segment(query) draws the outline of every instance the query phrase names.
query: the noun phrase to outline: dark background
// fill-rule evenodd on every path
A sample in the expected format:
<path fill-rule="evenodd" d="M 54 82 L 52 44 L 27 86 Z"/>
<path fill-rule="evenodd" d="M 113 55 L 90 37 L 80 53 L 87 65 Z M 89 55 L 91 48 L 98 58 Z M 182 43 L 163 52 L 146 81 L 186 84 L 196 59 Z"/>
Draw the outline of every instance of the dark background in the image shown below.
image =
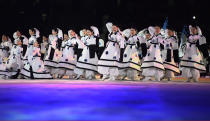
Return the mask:
<path fill-rule="evenodd" d="M 50 34 L 52 27 L 60 27 L 66 33 L 68 29 L 73 29 L 77 31 L 77 32 L 81 29 L 88 26 L 93 25 L 97 26 L 100 30 L 101 33 L 105 33 L 106 28 L 104 26 L 107 21 L 115 21 L 115 23 L 120 24 L 122 30 L 128 27 L 132 24 L 136 24 L 139 30 L 143 29 L 147 27 L 156 23 L 163 24 L 167 16 L 169 19 L 169 25 L 174 26 L 180 33 L 184 25 L 189 25 L 192 21 L 192 17 L 196 15 L 197 21 L 208 41 L 210 31 L 209 26 L 209 7 L 208 0 L 0 0 L 0 13 L 1 17 L 0 22 L 0 34 L 6 33 L 12 36 L 12 33 L 18 29 L 28 36 L 28 27 L 36 27 L 40 30 L 42 34 Z"/>

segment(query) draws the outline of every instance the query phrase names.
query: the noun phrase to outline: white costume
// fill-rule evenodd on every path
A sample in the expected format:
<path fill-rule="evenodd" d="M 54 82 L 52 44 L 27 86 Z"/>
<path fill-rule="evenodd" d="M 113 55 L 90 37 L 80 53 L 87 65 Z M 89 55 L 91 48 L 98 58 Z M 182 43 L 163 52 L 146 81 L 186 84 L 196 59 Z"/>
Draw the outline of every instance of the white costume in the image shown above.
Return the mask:
<path fill-rule="evenodd" d="M 151 45 L 147 52 L 147 54 L 141 67 L 142 71 L 142 75 L 146 77 L 148 77 L 144 79 L 147 80 L 147 78 L 151 77 L 155 77 L 156 82 L 157 81 L 160 81 L 161 79 L 164 75 L 164 73 L 165 69 L 164 69 L 162 57 L 161 58 L 160 44 L 163 44 L 163 38 L 161 34 L 153 35 L 153 33 L 151 32 L 149 33 L 153 36 L 151 40 L 149 41 Z M 149 26 L 149 30 L 152 31 L 150 30 L 150 29 L 154 29 L 150 27 Z"/>
<path fill-rule="evenodd" d="M 96 51 L 97 47 L 96 46 L 96 37 L 92 36 L 87 38 L 86 37 L 86 41 L 85 46 L 82 52 L 82 56 L 79 59 L 76 65 L 76 67 L 74 71 L 78 76 L 78 78 L 85 73 L 85 78 L 90 80 L 94 78 L 95 74 L 96 71 L 97 73 L 97 67 L 98 59 Z"/>
<path fill-rule="evenodd" d="M 74 43 L 76 38 L 74 37 L 73 37 L 68 40 L 64 42 L 63 40 L 63 44 L 62 46 L 63 48 L 62 55 L 59 62 L 59 75 L 64 76 L 64 75 L 73 76 L 74 73 L 73 72 L 75 68 L 76 63 L 76 59 L 77 60 L 75 55 L 74 54 Z"/>
<path fill-rule="evenodd" d="M 206 42 L 206 38 L 201 34 L 203 33 L 199 32 L 198 35 L 191 35 L 188 40 L 186 49 L 183 57 L 180 64 L 182 71 L 182 75 L 187 78 L 189 82 L 191 77 L 192 79 L 193 77 L 194 81 L 200 81 L 198 80 L 200 77 L 200 72 L 205 72 L 206 70 L 203 60 L 203 57 L 208 57 L 208 54 L 205 53 L 209 51 L 205 50 Z M 200 50 L 204 53 L 201 54 L 199 50 Z M 197 26 L 198 30 L 200 30 L 199 26 L 198 28 Z"/>
<path fill-rule="evenodd" d="M 10 52 L 12 48 L 12 42 L 8 40 L 6 41 L 1 43 L 0 46 L 0 53 L 1 55 L 0 56 L 3 58 L 1 59 L 5 58 L 8 58 Z"/>
<path fill-rule="evenodd" d="M 5 62 L 6 58 L 8 58 L 10 50 L 11 50 L 12 43 L 7 41 L 5 41 L 1 43 L 0 46 L 0 79 L 4 79 L 8 78 L 9 74 L 8 76 L 8 70 L 7 72 Z"/>
<path fill-rule="evenodd" d="M 10 55 L 7 62 L 6 67 L 9 71 L 9 75 L 12 76 L 12 79 L 14 75 L 15 77 L 13 78 L 17 78 L 17 75 L 18 77 L 20 71 L 23 67 L 24 66 L 23 62 L 22 51 L 23 53 L 23 48 L 21 46 L 14 44 L 11 50 Z M 15 40 L 18 41 L 22 41 L 20 40 Z"/>
<path fill-rule="evenodd" d="M 124 39 L 119 31 L 114 33 L 112 31 L 108 36 L 109 41 L 108 42 L 106 47 L 99 61 L 98 62 L 98 72 L 101 74 L 103 74 L 103 80 L 107 78 L 108 76 L 110 77 L 109 80 L 115 80 L 115 77 L 119 75 L 118 67 L 119 67 L 120 52 L 120 48 L 124 48 Z"/>
<path fill-rule="evenodd" d="M 86 41 L 84 39 L 87 37 L 83 38 L 83 40 L 81 40 L 77 37 L 74 39 L 74 50 L 76 57 L 77 55 L 77 60 L 79 60 L 79 59 L 82 55 L 83 48 L 85 47 L 84 41 Z"/>
<path fill-rule="evenodd" d="M 153 38 L 147 39 L 145 38 L 147 37 L 140 36 L 139 39 L 140 43 L 140 47 L 139 54 L 141 51 L 141 56 L 142 58 L 141 63 L 143 63 L 145 56 L 146 58 L 147 52 L 147 51 L 151 45 L 150 40 Z"/>
<path fill-rule="evenodd" d="M 28 60 L 30 64 L 31 63 L 33 56 L 33 49 L 34 45 L 33 47 L 35 41 L 36 43 L 37 40 L 36 35 L 34 35 L 30 37 L 29 40 L 29 41 L 26 53 L 24 59 L 27 64 Z"/>
<path fill-rule="evenodd" d="M 138 74 L 136 73 L 141 71 L 140 68 L 141 65 L 138 51 L 137 48 L 137 42 L 139 42 L 139 39 L 137 35 L 133 35 L 135 36 L 130 36 L 128 40 L 127 39 L 127 43 L 123 56 L 123 62 L 120 63 L 120 75 L 124 76 L 125 77 L 127 76 L 129 79 L 134 80 L 136 75 Z"/>
<path fill-rule="evenodd" d="M 41 57 L 40 48 L 34 47 L 33 46 L 32 54 L 32 58 L 31 62 L 29 61 L 25 64 L 23 69 L 21 70 L 21 74 L 25 77 L 23 78 L 39 79 L 52 79 L 52 78 L 49 72 L 47 72 L 47 71 L 44 67 L 44 63 L 41 59 Z"/>
<path fill-rule="evenodd" d="M 0 80 L 1 79 L 6 79 L 10 76 L 6 68 L 6 66 L 3 61 L 2 55 L 1 54 L 2 54 L 0 49 Z"/>
<path fill-rule="evenodd" d="M 57 35 L 50 35 L 49 38 L 50 43 L 49 46 L 48 52 L 46 58 L 45 56 L 45 60 L 44 63 L 48 71 L 52 74 L 57 74 L 57 70 L 58 71 L 56 68 L 58 67 L 58 63 L 61 56 L 62 55 L 58 48 L 58 41 L 61 41 L 58 37 Z"/>
<path fill-rule="evenodd" d="M 14 44 L 17 44 L 17 41 L 20 40 L 21 40 L 23 44 L 22 43 L 23 53 L 22 51 L 23 58 L 25 56 L 29 42 L 28 38 L 24 35 L 22 35 L 19 37 L 18 38 L 17 33 L 16 31 L 13 35 L 13 37 L 15 40 L 14 39 Z"/>
<path fill-rule="evenodd" d="M 176 61 L 175 63 L 175 60 L 178 60 L 179 56 L 178 58 L 178 40 L 175 36 L 171 36 L 171 37 L 166 38 L 164 42 L 164 46 L 163 57 L 165 72 L 165 77 L 169 79 L 169 81 L 171 77 L 172 78 L 175 76 L 174 73 L 178 73 L 179 75 L 180 71 L 178 65 L 177 66 L 178 62 Z"/>

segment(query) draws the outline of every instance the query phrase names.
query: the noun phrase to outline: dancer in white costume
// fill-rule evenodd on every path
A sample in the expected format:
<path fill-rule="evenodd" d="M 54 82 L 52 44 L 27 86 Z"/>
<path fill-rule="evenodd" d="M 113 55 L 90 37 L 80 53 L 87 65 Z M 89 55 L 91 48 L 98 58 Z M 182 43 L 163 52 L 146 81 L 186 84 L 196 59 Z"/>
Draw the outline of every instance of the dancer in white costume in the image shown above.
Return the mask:
<path fill-rule="evenodd" d="M 6 58 L 4 59 L 8 58 L 10 52 L 13 44 L 12 43 L 9 37 L 5 35 L 2 35 L 2 40 L 0 44 L 0 52 L 1 50 L 0 54 L 2 55 L 0 55 L 2 58 L 2 59 Z"/>
<path fill-rule="evenodd" d="M 24 58 L 25 62 L 23 63 L 28 63 L 28 61 L 31 65 L 32 63 L 31 64 L 33 56 L 33 52 L 34 42 L 38 41 L 37 40 L 38 37 L 39 39 L 40 35 L 39 30 L 35 28 L 31 28 L 33 29 L 29 29 L 29 33 L 31 37 L 30 36 L 28 43 L 29 41 L 26 53 Z"/>
<path fill-rule="evenodd" d="M 200 72 L 205 72 L 206 70 L 204 63 L 203 58 L 208 58 L 208 52 L 206 43 L 206 39 L 202 34 L 201 30 L 199 26 L 189 26 L 190 34 L 189 38 L 187 42 L 187 46 L 183 57 L 180 64 L 182 71 L 182 76 L 188 78 L 188 82 L 189 81 L 192 79 L 196 82 L 198 82 L 200 77 Z M 202 51 L 202 55 L 201 53 Z"/>
<path fill-rule="evenodd" d="M 96 37 L 94 36 L 99 36 L 99 32 L 97 28 L 93 26 L 91 26 L 91 29 L 88 29 L 87 32 L 88 37 L 86 38 L 85 42 L 85 46 L 82 52 L 82 56 L 79 59 L 76 65 L 76 67 L 74 71 L 77 75 L 76 79 L 79 79 L 81 75 L 83 75 L 84 74 L 86 79 L 91 80 L 95 78 L 95 74 L 97 71 L 98 58 L 97 56 L 96 49 L 97 51 L 96 41 L 98 41 Z"/>
<path fill-rule="evenodd" d="M 15 43 L 17 39 L 20 39 L 22 42 L 23 53 L 22 51 L 23 58 L 25 56 L 29 42 L 28 38 L 24 35 L 22 35 L 22 33 L 18 30 L 13 34 L 14 40 L 15 38 L 14 44 L 18 44 L 16 43 Z"/>
<path fill-rule="evenodd" d="M 0 49 L 0 79 L 8 79 L 9 75 L 10 77 L 9 73 L 6 68 L 6 65 L 3 61 L 3 59 L 1 55 L 2 54 Z"/>
<path fill-rule="evenodd" d="M 103 74 L 103 76 L 102 80 L 109 78 L 110 81 L 115 80 L 116 76 L 120 75 L 119 74 L 118 68 L 119 64 L 120 56 L 120 49 L 123 48 L 124 48 L 124 41 L 125 41 L 122 35 L 119 31 L 120 31 L 118 27 L 117 26 L 112 24 L 113 23 L 107 23 L 107 28 L 110 33 L 108 36 L 109 41 L 108 42 L 106 47 L 99 61 L 98 62 L 98 72 L 101 74 Z"/>
<path fill-rule="evenodd" d="M 49 72 L 48 73 L 46 69 L 45 69 L 43 60 L 41 59 L 41 55 L 40 48 L 41 40 L 39 44 L 38 41 L 35 41 L 33 46 L 32 61 L 25 64 L 23 69 L 21 70 L 21 74 L 22 74 L 24 78 L 37 79 L 52 79 L 52 77 Z"/>
<path fill-rule="evenodd" d="M 160 50 L 163 45 L 164 41 L 162 35 L 160 33 L 160 27 L 158 26 L 154 27 L 149 27 L 149 29 L 148 29 L 151 35 L 153 35 L 152 39 L 149 41 L 151 45 L 147 52 L 147 54 L 141 67 L 143 72 L 142 71 L 142 75 L 146 77 L 146 78 L 143 79 L 143 81 L 147 81 L 148 80 L 152 77 L 156 77 L 155 78 L 156 81 L 160 81 L 161 79 L 164 75 L 164 70 L 165 70 L 163 65 L 163 61 L 161 56 L 161 52 Z"/>
<path fill-rule="evenodd" d="M 73 31 L 75 34 L 74 39 L 74 54 L 75 54 L 77 58 L 77 62 L 82 55 L 83 48 L 85 47 L 85 44 L 84 44 L 86 40 L 87 36 L 86 37 L 85 33 L 84 33 L 83 32 L 83 31 L 80 31 L 80 36 L 83 38 L 80 39 L 79 37 L 75 32 L 75 31 L 71 30 L 68 32 L 70 37 L 72 36 L 70 35 L 71 31 Z M 85 32 L 86 32 L 85 30 L 84 32 Z"/>
<path fill-rule="evenodd" d="M 17 79 L 21 70 L 23 67 L 24 66 L 22 53 L 23 53 L 22 43 L 23 43 L 21 39 L 15 39 L 15 42 L 13 42 L 17 44 L 14 44 L 11 50 L 10 55 L 8 59 L 6 64 L 6 68 L 8 69 L 10 78 L 15 79 Z"/>
<path fill-rule="evenodd" d="M 74 43 L 76 38 L 76 34 L 72 29 L 70 33 L 71 36 L 69 38 L 68 35 L 63 34 L 65 35 L 64 37 L 65 41 L 63 41 L 62 46 L 63 47 L 62 56 L 59 63 L 59 68 L 60 68 L 59 72 L 58 72 L 61 77 L 63 77 L 65 75 L 69 76 L 69 78 L 73 79 L 74 71 L 75 67 L 77 58 L 76 57 L 74 54 Z"/>
<path fill-rule="evenodd" d="M 29 28 L 29 33 L 31 37 L 29 39 L 26 53 L 24 57 L 24 67 L 21 71 L 21 75 L 25 76 L 24 77 L 32 78 L 34 77 L 30 77 L 30 70 L 31 72 L 32 70 L 33 58 L 34 44 L 40 36 L 40 34 L 39 30 L 35 28 L 31 28 L 30 30 Z M 29 67 L 27 70 L 28 65 Z M 28 72 L 29 74 L 27 74 Z"/>
<path fill-rule="evenodd" d="M 139 55 L 137 48 L 138 45 L 140 45 L 140 38 L 137 35 L 137 31 L 134 27 L 130 29 L 128 29 L 128 40 L 126 42 L 126 46 L 123 56 L 123 60 L 120 64 L 120 68 L 119 71 L 121 76 L 123 76 L 122 80 L 124 80 L 126 76 L 127 77 L 132 80 L 134 80 L 137 75 L 139 71 L 140 73 L 140 67 L 141 65 Z M 137 44 L 138 42 L 139 44 Z"/>
<path fill-rule="evenodd" d="M 52 29 L 52 35 L 49 36 L 49 41 L 50 41 L 48 52 L 46 57 L 45 58 L 44 65 L 45 63 L 46 68 L 51 74 L 52 76 L 53 74 L 53 78 L 57 78 L 58 77 L 57 68 L 59 64 L 58 65 L 59 60 L 62 55 L 60 51 L 62 43 L 63 35 L 62 30 L 61 30 L 58 28 L 54 29 Z"/>
<path fill-rule="evenodd" d="M 63 56 L 63 51 L 66 45 L 68 40 L 69 40 L 69 36 L 67 34 L 63 34 L 63 37 L 65 38 L 63 38 L 60 51 L 62 55 L 61 56 L 58 61 L 59 61 L 58 64 L 60 64 L 60 62 L 63 62 L 61 60 Z M 57 69 L 55 70 L 57 70 L 58 78 L 62 79 L 65 73 L 65 68 L 64 70 L 61 66 L 60 68 L 60 65 L 58 65 Z"/>
<path fill-rule="evenodd" d="M 175 33 L 176 33 L 172 28 L 168 28 L 167 31 L 168 36 L 165 40 L 164 45 L 163 57 L 165 72 L 165 76 L 170 82 L 171 78 L 175 77 L 175 73 L 177 74 L 181 73 L 180 72 L 178 65 L 179 60 L 178 51 L 178 39 Z"/>
<path fill-rule="evenodd" d="M 11 49 L 12 44 L 8 37 L 6 35 L 2 35 L 2 42 L 0 44 L 0 79 L 6 79 L 10 76 L 6 68 L 6 64 L 5 63 L 6 59 L 8 59 L 9 53 Z"/>

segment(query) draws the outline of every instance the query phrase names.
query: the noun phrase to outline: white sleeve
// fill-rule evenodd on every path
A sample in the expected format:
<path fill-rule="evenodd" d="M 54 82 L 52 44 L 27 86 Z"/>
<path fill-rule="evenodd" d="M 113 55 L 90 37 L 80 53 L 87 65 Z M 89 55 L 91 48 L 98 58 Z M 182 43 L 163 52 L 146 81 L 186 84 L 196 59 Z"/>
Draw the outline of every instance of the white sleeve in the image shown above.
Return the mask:
<path fill-rule="evenodd" d="M 27 37 L 23 35 L 21 36 L 24 37 L 23 42 L 23 44 L 28 45 L 29 41 Z"/>
<path fill-rule="evenodd" d="M 119 43 L 120 47 L 120 48 L 124 48 L 125 46 L 125 38 L 119 34 L 118 36 L 117 34 L 117 42 Z"/>
<path fill-rule="evenodd" d="M 152 37 L 153 35 L 154 37 L 155 32 L 155 28 L 151 26 L 148 28 L 148 30 Z"/>
<path fill-rule="evenodd" d="M 206 43 L 206 38 L 204 36 L 200 36 L 202 37 L 199 39 L 199 45 L 207 44 Z"/>

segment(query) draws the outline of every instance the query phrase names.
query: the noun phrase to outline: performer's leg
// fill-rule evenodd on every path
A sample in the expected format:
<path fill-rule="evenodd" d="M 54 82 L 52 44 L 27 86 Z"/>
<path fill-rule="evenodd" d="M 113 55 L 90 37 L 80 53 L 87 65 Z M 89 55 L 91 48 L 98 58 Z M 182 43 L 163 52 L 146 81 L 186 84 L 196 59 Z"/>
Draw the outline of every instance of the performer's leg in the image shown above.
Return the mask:
<path fill-rule="evenodd" d="M 161 80 L 164 76 L 164 74 L 162 70 L 156 69 L 156 72 L 154 76 L 156 81 L 161 81 Z"/>
<path fill-rule="evenodd" d="M 0 75 L 0 79 L 5 79 L 5 75 Z"/>
<path fill-rule="evenodd" d="M 87 70 L 85 72 L 85 78 L 89 80 L 92 80 L 94 77 L 95 76 L 93 71 Z"/>
<path fill-rule="evenodd" d="M 109 72 L 110 76 L 111 77 L 107 80 L 111 81 L 114 81 L 119 74 L 118 69 L 116 68 L 110 68 Z"/>
<path fill-rule="evenodd" d="M 165 77 L 169 80 L 167 81 L 171 81 L 171 78 L 174 78 L 174 72 L 167 70 L 166 69 Z"/>
<path fill-rule="evenodd" d="M 103 76 L 101 80 L 103 80 L 104 82 L 104 80 L 109 78 L 109 75 L 107 74 L 103 74 Z"/>
<path fill-rule="evenodd" d="M 99 65 L 98 70 L 98 72 L 103 75 L 102 79 L 101 80 L 103 81 L 109 77 L 109 69 L 111 68 L 107 67 L 100 67 Z"/>
<path fill-rule="evenodd" d="M 132 69 L 128 69 L 127 74 L 129 79 L 134 80 L 135 80 L 136 74 L 137 76 L 137 71 Z"/>
<path fill-rule="evenodd" d="M 192 77 L 195 82 L 198 82 L 200 77 L 200 71 L 195 69 L 191 69 Z"/>
<path fill-rule="evenodd" d="M 45 65 L 45 69 L 51 74 L 53 74 L 51 72 L 51 68 L 46 66 Z"/>
<path fill-rule="evenodd" d="M 183 68 L 182 71 L 182 77 L 183 77 L 187 78 L 187 82 L 191 82 L 190 81 L 192 77 L 192 75 L 190 69 L 191 68 Z"/>
<path fill-rule="evenodd" d="M 79 79 L 82 74 L 83 76 L 84 70 L 85 69 L 81 69 L 77 68 L 74 70 L 75 75 L 76 73 L 77 75 L 75 79 Z"/>
<path fill-rule="evenodd" d="M 151 69 L 143 69 L 142 72 L 142 77 L 144 78 L 141 78 L 141 81 L 148 81 L 152 80 L 151 77 L 151 75 L 149 74 L 152 74 L 148 72 L 151 72 Z M 152 71 L 154 74 L 154 69 Z"/>
<path fill-rule="evenodd" d="M 124 70 L 120 70 L 120 76 L 122 76 L 122 78 L 120 79 L 124 80 L 125 80 L 125 79 L 127 75 L 127 69 L 122 69 Z"/>

